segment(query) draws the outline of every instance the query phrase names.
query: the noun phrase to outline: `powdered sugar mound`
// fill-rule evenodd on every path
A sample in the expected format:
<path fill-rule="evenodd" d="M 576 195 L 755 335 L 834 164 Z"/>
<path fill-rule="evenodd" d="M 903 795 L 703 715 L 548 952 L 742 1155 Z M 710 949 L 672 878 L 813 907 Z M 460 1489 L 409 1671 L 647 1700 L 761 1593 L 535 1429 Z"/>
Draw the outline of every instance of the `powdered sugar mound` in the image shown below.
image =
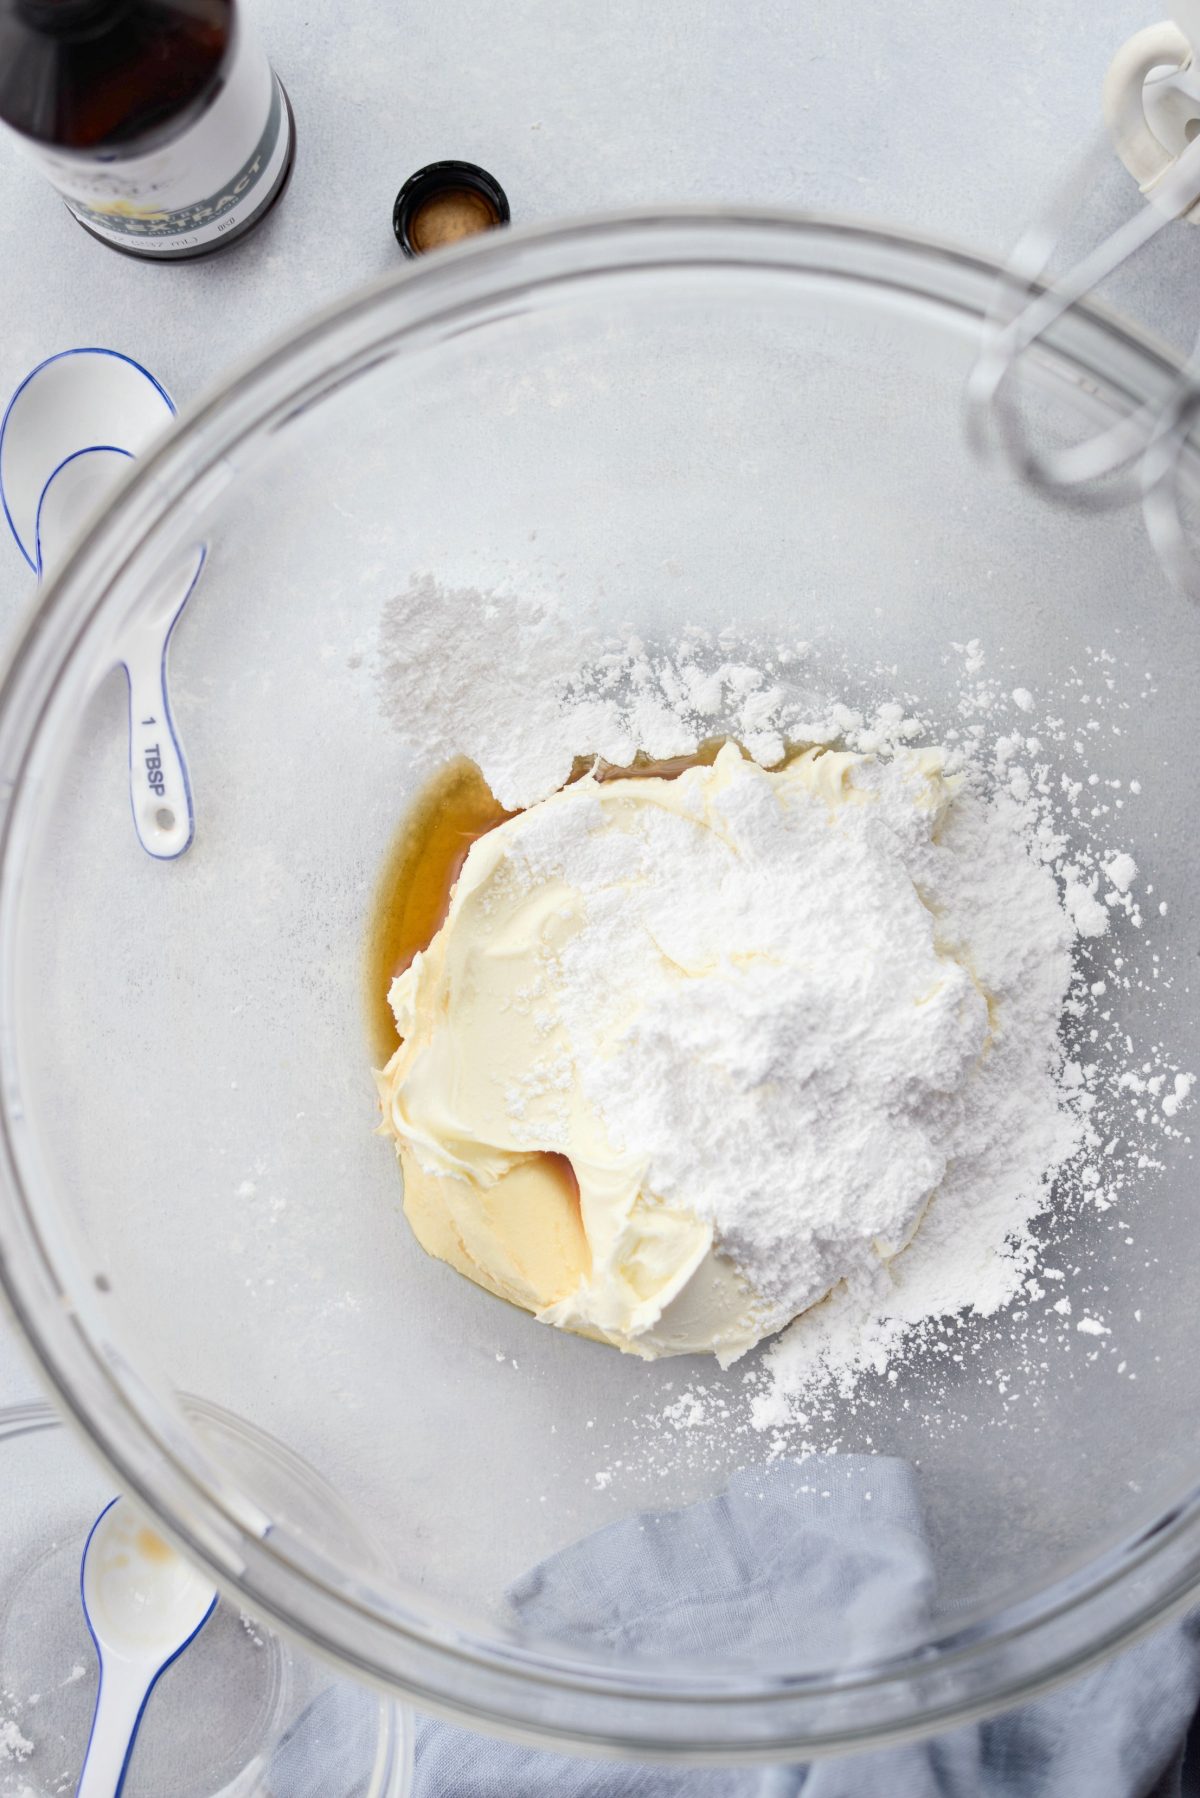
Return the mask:
<path fill-rule="evenodd" d="M 561 616 L 553 606 L 510 593 L 444 589 L 427 576 L 415 580 L 388 604 L 380 624 L 376 670 L 380 700 L 399 735 L 433 767 L 465 754 L 481 767 L 500 803 L 514 809 L 564 784 L 578 750 L 564 731 L 562 698 L 590 646 L 565 630 Z"/>
<path fill-rule="evenodd" d="M 1075 1144 L 1057 1105 L 1058 1024 L 1070 974 L 1069 931 L 1050 872 L 1024 852 L 1013 805 L 966 789 L 952 800 L 932 758 L 901 751 L 891 761 L 851 764 L 850 796 L 837 805 L 792 777 L 826 762 L 801 763 L 777 784 L 727 749 L 712 772 L 696 769 L 673 786 L 673 807 L 642 805 L 617 832 L 599 829 L 599 799 L 576 787 L 574 804 L 526 814 L 522 861 L 535 884 L 561 883 L 581 895 L 587 922 L 557 952 L 555 983 L 586 1091 L 616 1152 L 642 1167 L 642 1189 L 715 1225 L 716 1240 L 766 1303 L 769 1330 L 817 1302 L 846 1274 L 868 1296 L 876 1292 L 880 1263 L 905 1248 L 934 1193 L 933 1284 L 923 1256 L 905 1258 L 903 1318 L 977 1301 L 989 1311 L 1010 1295 L 1019 1276 L 1011 1256 L 1002 1276 L 982 1264 L 1044 1204 L 1043 1181 Z M 975 1246 L 935 1285 L 945 1254 L 937 1239 L 968 1227 Z"/>
<path fill-rule="evenodd" d="M 1029 1225 L 1047 1205 L 1052 1178 L 1080 1144 L 1079 1120 L 1062 1099 L 1059 1023 L 1071 973 L 1070 932 L 1051 873 L 1024 848 L 1018 809 L 1002 794 L 989 803 L 966 794 L 951 807 L 937 841 L 925 847 L 919 871 L 923 892 L 938 921 L 939 939 L 969 961 L 979 985 L 991 996 L 992 1027 L 987 1052 L 968 1084 L 946 1148 L 947 1170 L 909 1247 L 884 1270 L 865 1269 L 786 1333 L 768 1356 L 768 1382 L 753 1400 L 753 1421 L 759 1429 L 779 1428 L 812 1384 L 829 1378 L 844 1391 L 864 1368 L 883 1371 L 896 1347 L 921 1323 L 966 1312 L 988 1317 L 1015 1298 L 1036 1256 Z"/>
<path fill-rule="evenodd" d="M 1190 1098 L 1195 1076 L 1176 1066 L 1161 1045 L 1140 1053 L 1112 1004 L 1114 994 L 1151 993 L 1165 966 L 1155 951 L 1138 972 L 1114 926 L 1143 930 L 1136 860 L 1112 833 L 1139 781 L 1101 780 L 1088 767 L 1089 733 L 1072 734 L 1050 700 L 1035 726 L 1025 696 L 986 672 L 987 655 L 978 641 L 960 648 L 959 726 L 944 732 L 1008 815 L 1016 834 L 1059 891 L 1074 936 L 1074 975 L 1061 1019 L 1069 1053 L 1061 1065 L 1053 1109 L 1026 1105 L 1034 1091 L 1022 1082 L 1018 1029 L 996 1043 L 995 1086 L 977 1120 L 977 1134 L 930 1209 L 910 1248 L 870 1287 L 850 1282 L 804 1317 L 774 1345 L 748 1385 L 752 1422 L 772 1452 L 794 1452 L 797 1430 L 807 1446 L 836 1447 L 845 1420 L 841 1407 L 867 1372 L 893 1378 L 902 1359 L 961 1359 L 959 1320 L 1002 1313 L 1012 1372 L 997 1387 L 1006 1408 L 1039 1388 L 1051 1339 L 1095 1338 L 1090 1358 L 1108 1352 L 1112 1328 L 1091 1312 L 1091 1287 L 1077 1285 L 1076 1302 L 1055 1287 L 1070 1276 L 1054 1263 L 1055 1215 L 1038 1222 L 1052 1204 L 1060 1218 L 1080 1209 L 1115 1215 L 1163 1164 L 1162 1151 L 1183 1137 L 1174 1120 Z M 994 920 L 994 952 L 1019 992 L 1049 971 L 1037 922 L 1002 900 L 1004 874 L 982 845 L 957 865 L 980 870 L 982 913 Z M 1120 709 L 1110 655 L 1098 651 L 1093 675 L 1069 675 L 1099 719 Z M 1132 1380 L 1137 1372 L 1114 1346 L 1116 1372 Z M 951 821 L 956 830 L 971 827 L 964 810 Z M 1012 708 L 1024 717 L 1014 732 Z"/>
<path fill-rule="evenodd" d="M 750 640 L 735 631 L 686 631 L 667 644 L 590 629 L 548 597 L 446 590 L 425 579 L 392 600 L 381 622 L 374 662 L 380 700 L 398 733 L 427 766 L 469 754 L 506 806 L 526 806 L 561 786 L 579 756 L 628 765 L 639 752 L 658 758 L 689 754 L 707 738 L 732 735 L 769 768 L 791 743 L 836 744 L 887 757 L 909 745 L 944 743 L 969 785 L 930 854 L 922 889 L 937 905 L 939 931 L 970 916 L 979 985 L 1011 995 L 971 1090 L 982 1110 L 964 1117 L 937 1192 L 911 1245 L 888 1263 L 877 1258 L 798 1321 L 732 1391 L 710 1376 L 674 1391 L 665 1412 L 648 1402 L 641 1439 L 647 1454 L 701 1465 L 709 1446 L 720 1464 L 743 1429 L 752 1457 L 838 1446 L 849 1428 L 857 1448 L 870 1444 L 864 1394 L 880 1374 L 881 1407 L 905 1357 L 922 1356 L 922 1391 L 939 1392 L 937 1372 L 990 1343 L 1006 1373 L 988 1376 L 1005 1411 L 1049 1383 L 1054 1354 L 1104 1361 L 1122 1380 L 1137 1378 L 1137 1344 L 1125 1342 L 1104 1281 L 1053 1245 L 1078 1217 L 1101 1221 L 1100 1266 L 1134 1240 L 1134 1210 L 1172 1157 L 1186 1155 L 1194 1079 L 1155 1026 L 1155 1003 L 1173 984 L 1185 995 L 1188 969 L 1163 932 L 1172 895 L 1154 891 L 1156 846 L 1137 834 L 1145 767 L 1116 763 L 1132 706 L 1153 704 L 1153 684 L 1138 660 L 1132 689 L 1110 648 L 1089 648 L 1059 672 L 1006 663 L 1002 648 L 978 639 L 946 647 L 943 692 L 902 693 L 894 667 L 833 666 L 832 652 Z M 779 1043 L 728 1055 L 728 1078 L 750 1082 L 769 1071 Z M 1068 954 L 1074 963 L 1058 1041 L 1048 1022 Z M 952 1402 L 929 1399 L 938 1428 L 951 1428 Z M 950 856 L 963 884 L 956 886 L 935 850 Z M 1018 1046 L 1028 1030 L 1032 1056 L 1023 1063 Z"/>
<path fill-rule="evenodd" d="M 764 766 L 778 764 L 790 742 L 822 743 L 852 737 L 864 721 L 853 709 L 819 696 L 795 678 L 804 658 L 798 648 L 768 651 L 742 644 L 734 632 L 687 631 L 669 650 L 652 650 L 631 630 L 613 641 L 569 616 L 552 600 L 503 591 L 450 590 L 423 576 L 390 601 L 380 623 L 374 668 L 380 701 L 399 735 L 431 768 L 463 754 L 477 763 L 502 806 L 523 809 L 564 785 L 579 757 L 626 767 L 639 753 L 660 761 L 693 753 L 707 738 L 733 736 Z"/>
<path fill-rule="evenodd" d="M 972 927 L 966 916 L 944 931 L 932 891 L 950 852 L 928 853 L 939 813 L 918 757 L 856 767 L 854 797 L 834 807 L 790 771 L 777 784 L 729 748 L 713 770 L 694 769 L 671 787 L 673 808 L 645 803 L 615 831 L 599 829 L 599 797 L 575 787 L 573 803 L 526 814 L 522 860 L 535 884 L 561 883 L 581 895 L 586 922 L 558 951 L 554 982 L 586 1091 L 616 1152 L 643 1167 L 642 1189 L 715 1225 L 716 1239 L 767 1304 L 772 1329 L 821 1297 L 852 1262 L 892 1254 L 908 1240 L 944 1170 L 963 1100 L 989 1038 L 988 1002 L 967 965 Z M 1049 1006 L 1052 1035 L 1062 997 L 1061 989 Z M 1029 877 L 1051 889 L 1043 869 L 1029 865 Z"/>

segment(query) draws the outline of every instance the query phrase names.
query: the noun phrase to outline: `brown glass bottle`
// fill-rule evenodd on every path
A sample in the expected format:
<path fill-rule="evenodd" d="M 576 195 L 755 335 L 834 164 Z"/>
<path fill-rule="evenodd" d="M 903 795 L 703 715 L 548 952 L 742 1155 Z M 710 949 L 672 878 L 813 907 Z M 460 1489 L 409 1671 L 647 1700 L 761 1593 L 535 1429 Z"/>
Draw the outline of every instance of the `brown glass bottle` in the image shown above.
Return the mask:
<path fill-rule="evenodd" d="M 234 0 L 0 0 L 0 120 L 16 131 L 82 226 L 111 246 L 146 258 L 171 260 L 206 254 L 239 240 L 258 224 L 286 187 L 293 160 L 294 130 L 288 97 L 240 18 Z"/>

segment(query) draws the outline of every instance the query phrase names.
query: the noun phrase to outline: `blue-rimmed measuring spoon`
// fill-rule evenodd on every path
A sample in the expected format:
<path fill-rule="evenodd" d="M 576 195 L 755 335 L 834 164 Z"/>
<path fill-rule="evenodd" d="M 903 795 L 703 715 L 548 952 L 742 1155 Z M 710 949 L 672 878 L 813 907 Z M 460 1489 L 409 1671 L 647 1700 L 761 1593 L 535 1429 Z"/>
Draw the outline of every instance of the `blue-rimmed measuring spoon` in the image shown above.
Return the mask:
<path fill-rule="evenodd" d="M 167 657 L 171 633 L 203 566 L 204 553 L 201 549 L 139 606 L 135 623 L 122 631 L 117 652 L 128 677 L 130 798 L 135 828 L 145 850 L 159 859 L 173 859 L 189 847 L 194 827 L 191 791 L 186 765 L 174 728 L 168 695 Z M 41 496 L 35 526 L 36 563 L 39 580 L 60 560 L 77 535 L 81 522 L 95 511 L 132 460 L 128 451 L 99 446 L 78 451 L 59 466 Z"/>
<path fill-rule="evenodd" d="M 117 1798 L 123 1788 L 144 1711 L 160 1675 L 181 1655 L 211 1616 L 218 1599 L 213 1585 L 152 1530 L 128 1501 L 118 1497 L 98 1516 L 85 1545 L 81 1566 L 81 1593 L 85 1616 L 100 1664 L 99 1688 L 90 1736 L 76 1798 Z"/>
<path fill-rule="evenodd" d="M 163 386 L 139 364 L 117 352 L 95 347 L 62 352 L 38 365 L 15 391 L 0 425 L 0 503 L 19 550 L 40 579 L 61 558 L 134 457 L 171 422 L 175 409 Z M 171 633 L 201 569 L 204 551 L 200 549 L 144 601 L 120 635 L 115 657 L 128 674 L 130 707 L 130 793 L 135 829 L 144 848 L 157 859 L 174 859 L 189 846 L 193 833 L 192 798 L 186 763 L 173 726 L 167 688 L 167 654 Z"/>

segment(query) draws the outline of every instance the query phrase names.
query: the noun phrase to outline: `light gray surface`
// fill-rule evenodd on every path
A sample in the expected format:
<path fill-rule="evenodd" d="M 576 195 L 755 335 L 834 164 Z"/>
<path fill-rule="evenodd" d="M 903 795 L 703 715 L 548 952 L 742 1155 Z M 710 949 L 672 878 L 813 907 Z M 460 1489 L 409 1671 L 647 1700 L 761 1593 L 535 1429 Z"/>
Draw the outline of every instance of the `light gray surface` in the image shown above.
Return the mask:
<path fill-rule="evenodd" d="M 184 401 L 282 327 L 400 261 L 389 224 L 393 193 L 410 170 L 437 156 L 459 156 L 485 163 L 506 185 L 517 222 L 657 201 L 753 201 L 864 215 L 1001 253 L 1097 127 L 1100 83 L 1112 50 L 1159 11 L 1128 0 L 993 9 L 940 0 L 897 6 L 878 0 L 659 0 L 610 0 L 513 0 L 502 9 L 474 0 L 420 8 L 377 0 L 350 7 L 258 0 L 256 25 L 292 96 L 300 131 L 297 170 L 284 205 L 246 245 L 202 263 L 153 267 L 111 253 L 81 232 L 9 141 L 0 146 L 0 207 L 5 221 L 0 391 L 7 392 L 40 357 L 77 343 L 104 343 L 138 356 Z M 1127 303 L 1180 339 L 1194 305 L 1186 292 L 1200 242 L 1180 227 L 1142 278 L 1126 285 Z M 0 632 L 13 629 L 29 591 L 15 547 L 0 543 Z M 0 1338 L 0 1398 L 22 1397 L 36 1384 L 16 1342 Z"/>

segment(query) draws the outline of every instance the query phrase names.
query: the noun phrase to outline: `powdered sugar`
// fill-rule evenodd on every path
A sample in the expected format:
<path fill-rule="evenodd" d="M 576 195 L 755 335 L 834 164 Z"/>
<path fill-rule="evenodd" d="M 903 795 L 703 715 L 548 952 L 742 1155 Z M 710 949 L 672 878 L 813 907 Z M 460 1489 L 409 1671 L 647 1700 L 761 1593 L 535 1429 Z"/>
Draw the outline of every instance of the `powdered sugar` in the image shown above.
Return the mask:
<path fill-rule="evenodd" d="M 1171 978 L 1154 937 L 1171 896 L 1153 892 L 1131 819 L 1144 783 L 1093 763 L 1096 743 L 1121 738 L 1123 714 L 1147 689 L 1121 697 L 1113 655 L 1097 648 L 1055 688 L 1026 666 L 989 673 L 999 662 L 980 639 L 946 647 L 956 696 L 950 709 L 898 691 L 890 669 L 832 668 L 800 645 L 760 645 L 736 633 L 685 632 L 674 642 L 649 646 L 630 631 L 610 640 L 580 629 L 549 603 L 511 595 L 447 594 L 424 582 L 394 601 L 382 623 L 377 668 L 381 698 L 397 728 L 429 765 L 464 752 L 474 757 L 505 804 L 529 804 L 561 785 L 578 755 L 627 765 L 639 749 L 655 757 L 690 754 L 706 737 L 732 735 L 770 767 L 790 742 L 834 743 L 887 756 L 907 745 L 943 742 L 968 780 L 940 845 L 964 883 L 945 887 L 946 913 L 972 917 L 988 976 L 1030 1012 L 1011 1010 L 972 1086 L 987 1107 L 947 1156 L 947 1171 L 911 1245 L 887 1265 L 877 1259 L 792 1326 L 745 1376 L 740 1395 L 688 1379 L 644 1419 L 646 1452 L 702 1454 L 704 1442 L 745 1429 L 748 1454 L 837 1446 L 846 1415 L 844 1401 L 864 1377 L 890 1379 L 907 1356 L 954 1364 L 984 1337 L 970 1323 L 991 1317 L 1014 1351 L 996 1388 L 1005 1407 L 1037 1388 L 1051 1343 L 1108 1357 L 1122 1379 L 1137 1378 L 1135 1352 L 1121 1345 L 1103 1290 L 1053 1248 L 1058 1218 L 1101 1213 L 1131 1244 L 1130 1205 L 1173 1147 L 1187 1150 L 1183 1128 L 1194 1077 L 1150 1031 L 1137 1042 L 1119 1002 L 1138 994 L 1145 1019 L 1155 990 Z M 1059 996 L 1068 944 L 1075 964 L 1062 1021 L 1066 1056 L 1055 1079 L 1052 1014 Z M 1015 890 L 1036 871 L 1053 909 L 1029 915 Z M 1022 1038 L 1035 1043 L 1036 1082 L 1019 1052 Z M 860 1414 L 855 1446 L 870 1440 Z M 695 1117 L 696 1093 L 679 1109 Z"/>
<path fill-rule="evenodd" d="M 780 776 L 767 776 L 726 748 L 712 771 L 696 768 L 672 786 L 669 806 L 648 801 L 605 830 L 599 794 L 584 788 L 522 821 L 520 861 L 526 879 L 576 893 L 583 921 L 552 954 L 551 979 L 585 1087 L 615 1151 L 642 1168 L 642 1189 L 715 1225 L 716 1240 L 765 1303 L 768 1332 L 814 1304 L 846 1277 L 873 1311 L 882 1303 L 903 1319 L 977 1303 L 989 1311 L 1013 1293 L 1022 1273 L 1018 1255 L 987 1260 L 1045 1202 L 1044 1182 L 1075 1145 L 1071 1124 L 1057 1103 L 1058 1024 L 1069 978 L 1069 930 L 1049 871 L 1025 852 L 1012 802 L 942 782 L 938 756 L 901 750 L 887 762 L 807 755 Z M 538 1072 L 542 1132 L 557 1071 L 549 1061 Z M 920 1235 L 930 1250 L 883 1268 L 909 1241 L 933 1201 Z M 971 1247 L 947 1266 L 947 1253 L 965 1231 Z M 525 1116 L 525 1093 L 510 1096 L 509 1113 Z"/>
<path fill-rule="evenodd" d="M 1125 804 L 1120 780 L 1102 784 L 1087 768 L 1087 740 L 1069 734 L 1061 717 L 1047 708 L 1032 736 L 1012 734 L 1010 704 L 1031 711 L 986 673 L 986 652 L 976 641 L 960 649 L 959 724 L 947 731 L 993 794 L 1011 803 L 1016 827 L 1031 853 L 1054 872 L 1076 935 L 1075 973 L 1062 1016 L 1068 1051 L 1059 1080 L 1057 1119 L 1044 1119 L 1045 1137 L 1010 1116 L 1008 1141 L 1013 1158 L 1031 1176 L 1043 1155 L 1046 1172 L 1062 1162 L 1053 1191 L 1042 1185 L 1042 1202 L 1069 1216 L 1077 1208 L 1111 1212 L 1163 1164 L 1156 1147 L 1181 1138 L 1173 1119 L 1194 1085 L 1160 1044 L 1141 1057 L 1111 1004 L 1115 992 L 1152 989 L 1161 976 L 1160 957 L 1152 952 L 1145 975 L 1134 968 L 1123 942 L 1113 945 L 1117 918 L 1136 933 L 1144 928 L 1136 860 L 1109 835 Z M 950 1235 L 940 1225 L 950 1207 L 934 1206 L 908 1252 L 894 1266 L 896 1289 L 872 1294 L 845 1289 L 784 1333 L 750 1383 L 751 1421 L 778 1453 L 794 1446 L 794 1426 L 823 1446 L 836 1446 L 839 1404 L 865 1369 L 893 1377 L 899 1361 L 917 1354 L 959 1356 L 956 1319 L 1007 1312 L 1001 1326 L 1010 1333 L 1015 1371 L 999 1388 L 1007 1407 L 1041 1382 L 1048 1334 L 1094 1338 L 1093 1356 L 1107 1346 L 1111 1326 L 1052 1287 L 1067 1276 L 1051 1263 L 1055 1215 L 1039 1228 L 1036 1202 L 1021 1223 L 1002 1231 L 1003 1205 L 989 1174 L 986 1137 L 980 1137 L 980 1155 L 960 1171 L 978 1201 L 961 1210 L 965 1228 Z M 1096 654 L 1094 722 L 1119 706 L 1111 656 Z M 1011 1090 L 998 1080 L 993 1118 L 1000 1133 Z M 1082 766 L 1076 778 L 1050 758 L 1055 749 L 1073 754 Z M 1074 1151 L 1065 1159 L 1064 1127 L 1074 1133 Z M 1121 1358 L 1117 1373 L 1135 1379 L 1135 1369 Z M 1021 933 L 1015 919 L 1010 948 L 1016 951 Z"/>
<path fill-rule="evenodd" d="M 22 1762 L 32 1754 L 34 1745 L 22 1732 L 14 1717 L 0 1719 L 0 1762 Z"/>
<path fill-rule="evenodd" d="M 1048 871 L 1031 860 L 1021 845 L 1015 808 L 1000 794 L 990 806 L 979 802 L 953 805 L 939 844 L 932 846 L 927 890 L 940 913 L 943 938 L 960 942 L 993 1002 L 988 1050 L 967 1090 L 950 1149 L 945 1177 L 909 1248 L 873 1283 L 855 1277 L 779 1342 L 769 1354 L 769 1385 L 753 1399 L 753 1420 L 758 1429 L 784 1424 L 796 1396 L 826 1377 L 843 1389 L 866 1367 L 882 1372 L 894 1350 L 918 1325 L 963 1313 L 990 1316 L 1017 1296 L 1036 1256 L 1030 1225 L 1049 1200 L 1051 1180 L 1080 1143 L 1080 1124 L 1062 1076 L 1058 1026 L 1070 972 L 1069 931 Z"/>
<path fill-rule="evenodd" d="M 500 803 L 511 810 L 527 806 L 562 786 L 581 756 L 625 767 L 640 753 L 659 760 L 690 754 L 705 740 L 722 734 L 734 737 L 765 767 L 781 761 L 788 742 L 832 742 L 864 722 L 853 710 L 798 686 L 792 677 L 802 664 L 802 647 L 755 651 L 734 632 L 689 631 L 667 650 L 651 651 L 632 630 L 613 641 L 566 618 L 551 602 L 512 593 L 443 589 L 427 577 L 414 582 L 387 605 L 380 628 L 376 668 L 380 700 L 400 735 L 431 767 L 463 754 L 477 762 Z"/>

